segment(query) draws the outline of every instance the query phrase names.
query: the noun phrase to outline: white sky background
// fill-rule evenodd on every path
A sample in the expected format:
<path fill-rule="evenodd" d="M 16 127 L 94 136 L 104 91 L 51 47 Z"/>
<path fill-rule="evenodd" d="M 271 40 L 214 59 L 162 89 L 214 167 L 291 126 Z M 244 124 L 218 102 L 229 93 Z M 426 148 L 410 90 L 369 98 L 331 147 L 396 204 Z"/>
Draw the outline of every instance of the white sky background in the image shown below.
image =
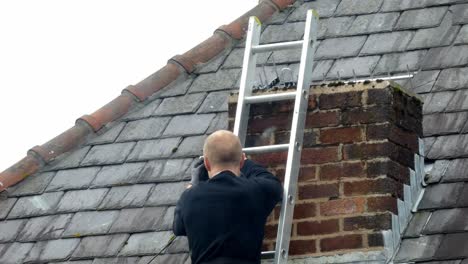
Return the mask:
<path fill-rule="evenodd" d="M 17 162 L 26 155 L 26 151 L 36 145 L 42 144 L 74 125 L 75 120 L 85 114 L 90 114 L 120 94 L 121 90 L 127 86 L 138 82 L 164 66 L 169 58 L 177 54 L 182 54 L 210 36 L 216 28 L 237 18 L 257 4 L 259 0 L 181 0 L 175 1 L 119 0 L 0 0 L 0 172 Z"/>

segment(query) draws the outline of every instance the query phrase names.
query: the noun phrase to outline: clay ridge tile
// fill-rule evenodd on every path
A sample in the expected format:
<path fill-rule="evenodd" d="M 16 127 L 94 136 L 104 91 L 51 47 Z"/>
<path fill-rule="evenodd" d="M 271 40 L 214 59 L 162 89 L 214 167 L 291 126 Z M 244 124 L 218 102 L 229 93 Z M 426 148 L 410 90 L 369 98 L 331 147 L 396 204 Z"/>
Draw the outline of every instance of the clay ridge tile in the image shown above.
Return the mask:
<path fill-rule="evenodd" d="M 27 156 L 1 173 L 0 174 L 0 192 L 33 174 L 60 155 L 73 150 L 102 128 L 107 124 L 121 117 L 130 111 L 136 103 L 144 101 L 153 94 L 170 84 L 185 72 L 189 74 L 193 72 L 197 66 L 209 61 L 225 50 L 231 48 L 236 41 L 242 39 L 245 35 L 249 16 L 256 16 L 262 21 L 268 20 L 275 12 L 284 9 L 295 2 L 295 0 L 264 0 L 248 12 L 229 24 L 223 26 L 216 30 L 212 36 L 184 54 L 175 56 L 169 60 L 167 65 L 136 85 L 125 88 L 120 95 L 110 102 L 90 115 L 85 115 L 77 120 L 74 126 L 41 146 L 37 146 L 28 151 Z"/>

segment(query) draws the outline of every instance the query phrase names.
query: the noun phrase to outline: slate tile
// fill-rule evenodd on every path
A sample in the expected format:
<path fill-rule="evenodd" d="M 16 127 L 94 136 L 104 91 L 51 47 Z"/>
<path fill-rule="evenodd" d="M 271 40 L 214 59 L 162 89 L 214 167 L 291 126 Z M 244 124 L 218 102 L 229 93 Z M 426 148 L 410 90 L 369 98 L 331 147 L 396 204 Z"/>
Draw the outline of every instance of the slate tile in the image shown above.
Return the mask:
<path fill-rule="evenodd" d="M 355 73 L 355 77 L 364 76 L 370 76 L 372 72 L 376 66 L 381 56 L 367 56 L 365 57 L 360 57 L 336 60 L 333 66 L 329 72 L 327 78 L 330 79 L 338 79 L 338 73 L 341 78 L 353 78 Z"/>
<path fill-rule="evenodd" d="M 467 207 L 468 205 L 468 184 L 465 184 L 462 191 L 460 196 L 457 202 L 457 206 L 460 207 Z M 465 171 L 464 173 L 466 173 Z"/>
<path fill-rule="evenodd" d="M 442 240 L 443 236 L 441 235 L 435 235 L 433 236 L 425 236 L 417 238 L 411 239 L 404 239 L 401 244 L 400 248 L 395 258 L 395 261 L 400 262 L 410 261 L 427 260 L 431 259 L 435 255 L 436 251 L 440 244 Z"/>
<path fill-rule="evenodd" d="M 22 181 L 12 187 L 8 188 L 8 196 L 16 196 L 35 195 L 43 193 L 45 189 L 55 175 L 55 172 L 47 172 L 43 173 L 40 173 L 29 176 Z"/>
<path fill-rule="evenodd" d="M 155 115 L 174 115 L 188 113 L 194 113 L 199 107 L 206 96 L 206 93 L 198 93 L 196 94 L 190 94 L 182 96 L 165 98 L 158 109 L 156 110 Z M 196 80 L 192 86 L 192 89 L 196 82 Z M 201 76 L 196 79 L 203 78 Z M 204 74 L 207 75 L 212 75 L 210 74 Z"/>
<path fill-rule="evenodd" d="M 468 216 L 468 208 L 455 208 L 457 209 L 440 210 L 436 210 L 432 215 L 423 231 L 424 234 L 438 234 L 466 231 L 468 230 L 468 224 L 466 220 Z"/>
<path fill-rule="evenodd" d="M 29 219 L 24 227 L 18 235 L 17 241 L 23 242 L 27 242 L 39 240 L 44 240 L 55 239 L 60 238 L 65 228 L 72 218 L 73 214 L 62 214 L 60 215 L 54 215 L 41 217 L 37 217 Z"/>
<path fill-rule="evenodd" d="M 431 149 L 427 156 L 428 158 L 432 159 L 453 158 L 466 156 L 468 154 L 468 150 L 465 148 L 468 144 L 468 134 L 462 135 L 456 135 L 442 136 L 438 137 L 431 148 Z"/>
<path fill-rule="evenodd" d="M 263 23 L 263 25 L 268 24 L 268 25 L 273 24 L 284 24 L 291 13 L 299 7 L 298 3 L 294 3 L 294 4 L 287 7 L 283 10 L 274 14 L 273 16 Z"/>
<path fill-rule="evenodd" d="M 154 231 L 160 229 L 162 225 L 164 215 L 166 211 L 166 207 L 144 207 L 146 208 L 127 209 L 123 209 L 120 213 L 118 217 L 113 224 L 109 232 L 112 233 L 133 233 L 149 231 Z"/>
<path fill-rule="evenodd" d="M 105 209 L 103 210 L 112 209 L 120 209 L 128 207 L 138 207 L 143 206 L 150 192 L 154 186 L 153 184 L 137 184 L 139 185 L 126 186 L 112 187 L 105 197 L 101 204 L 99 205 L 99 209 Z"/>
<path fill-rule="evenodd" d="M 427 187 L 423 197 L 419 205 L 419 209 L 429 209 L 444 208 L 448 208 L 453 207 L 456 203 L 460 193 L 461 193 L 464 184 L 456 183 L 451 183 L 449 184 L 440 184 L 429 186 Z"/>
<path fill-rule="evenodd" d="M 185 263 L 187 262 L 183 262 L 188 258 L 188 254 L 165 254 L 163 255 L 159 255 L 158 257 L 154 258 L 154 256 L 152 256 L 142 257 L 139 263 L 137 264 L 178 264 Z"/>
<path fill-rule="evenodd" d="M 404 235 L 405 239 L 407 237 L 419 237 L 421 234 L 423 229 L 426 225 L 427 221 L 431 215 L 431 213 L 429 212 L 416 212 L 418 213 L 414 213 L 405 231 Z"/>
<path fill-rule="evenodd" d="M 427 52 L 424 50 L 418 50 L 420 51 L 415 51 L 400 53 L 387 54 L 383 55 L 376 68 L 373 74 L 385 74 L 389 72 L 407 72 L 408 70 L 412 71 L 419 70 L 425 56 Z"/>
<path fill-rule="evenodd" d="M 427 138 L 423 138 L 425 150 L 425 155 L 427 158 L 429 154 L 431 149 L 435 142 L 437 138 L 435 137 L 425 137 Z"/>
<path fill-rule="evenodd" d="M 431 91 L 439 75 L 440 71 L 436 70 L 434 71 L 421 71 L 419 72 L 412 78 L 403 83 L 402 86 L 417 94 L 423 93 L 427 93 Z"/>
<path fill-rule="evenodd" d="M 456 90 L 466 88 L 468 88 L 468 68 L 451 68 L 442 70 L 438 79 L 434 87 L 434 91 Z"/>
<path fill-rule="evenodd" d="M 451 160 L 449 165 L 447 165 L 447 168 L 444 174 L 443 181 L 446 182 L 451 182 L 466 181 L 468 178 L 468 159 L 454 159 L 456 160 Z"/>
<path fill-rule="evenodd" d="M 117 234 L 115 235 L 99 236 L 87 237 L 83 238 L 78 246 L 72 255 L 72 259 L 86 258 L 93 257 L 109 257 L 117 255 L 120 249 L 122 248 L 129 237 L 129 234 Z"/>
<path fill-rule="evenodd" d="M 358 55 L 367 38 L 366 36 L 359 36 L 355 37 L 351 37 L 339 38 L 327 39 L 321 42 L 320 46 L 318 48 L 316 55 L 316 59 L 333 58 L 338 58 L 345 57 L 354 56 Z"/>
<path fill-rule="evenodd" d="M 91 235 L 97 235 L 106 234 L 118 216 L 119 211 L 104 211 L 102 212 L 93 211 L 89 212 L 79 212 L 74 215 L 70 223 L 65 230 L 62 237 L 79 237 Z"/>
<path fill-rule="evenodd" d="M 177 96 L 184 95 L 186 94 L 189 88 L 195 79 L 189 76 L 183 76 L 182 78 L 178 79 L 167 86 L 160 92 L 159 96 L 160 98 Z M 156 110 L 157 106 L 153 109 Z"/>
<path fill-rule="evenodd" d="M 111 125 L 107 131 L 103 132 L 100 131 L 98 132 L 103 134 L 101 134 L 88 142 L 87 145 L 94 145 L 107 144 L 114 143 L 116 139 L 120 134 L 126 124 L 126 122 L 119 122 L 121 123 L 111 124 Z"/>
<path fill-rule="evenodd" d="M 399 30 L 408 29 L 416 29 L 434 27 L 438 26 L 441 22 L 448 9 L 447 7 L 435 7 L 433 8 L 428 8 L 413 10 L 404 11 L 401 16 L 395 28 L 395 29 Z"/>
<path fill-rule="evenodd" d="M 22 229 L 27 220 L 11 220 L 7 221 L 1 221 L 0 224 L 0 231 L 1 229 L 0 236 L 0 243 L 13 242 L 18 235 L 18 234 Z"/>
<path fill-rule="evenodd" d="M 189 93 L 204 92 L 219 90 L 223 90 L 228 89 L 235 88 L 240 77 L 241 73 L 241 69 L 221 69 L 215 73 L 211 73 L 199 75 L 195 80 L 189 90 Z M 202 94 L 202 96 L 199 95 L 191 101 L 187 102 L 188 103 L 198 107 L 202 102 L 201 98 L 205 98 L 205 94 Z M 187 110 L 182 113 L 192 113 L 196 111 L 196 107 L 192 107 L 191 111 Z M 183 105 L 179 105 L 175 108 L 179 108 Z M 187 107 L 183 107 L 184 110 Z M 169 114 L 175 114 L 174 112 Z"/>
<path fill-rule="evenodd" d="M 156 161 L 151 161 L 147 162 L 139 175 L 138 179 L 138 183 L 148 183 L 157 182 L 159 181 L 162 170 L 166 161 L 162 160 L 154 160 Z"/>
<path fill-rule="evenodd" d="M 232 51 L 227 58 L 223 65 L 223 68 L 241 68 L 243 64 L 243 61 L 245 50 L 244 48 L 237 48 Z M 262 65 L 266 63 L 268 58 L 271 54 L 271 52 L 266 52 L 262 53 L 258 53 L 257 56 L 257 63 L 258 65 Z"/>
<path fill-rule="evenodd" d="M 202 151 L 205 138 L 205 136 L 191 136 L 193 137 L 188 137 L 183 140 L 177 150 L 174 154 L 175 157 L 193 157 L 202 155 Z"/>
<path fill-rule="evenodd" d="M 166 127 L 170 119 L 169 117 L 161 117 L 157 118 L 152 118 L 140 120 L 133 121 L 129 122 L 121 133 L 117 140 L 117 142 L 133 141 L 137 140 L 154 139 L 159 137 L 162 133 Z"/>
<path fill-rule="evenodd" d="M 305 27 L 305 22 L 295 22 L 293 23 L 288 23 L 281 25 L 271 25 L 267 26 L 261 36 L 260 43 L 263 44 L 269 43 L 280 42 L 292 41 L 301 40 L 303 36 Z"/>
<path fill-rule="evenodd" d="M 70 168 L 74 168 L 78 167 L 89 151 L 91 147 L 89 146 L 84 146 L 86 147 L 82 147 L 77 150 L 65 153 L 59 156 L 48 165 L 44 170 L 45 171 L 57 170 Z"/>
<path fill-rule="evenodd" d="M 169 138 L 165 139 L 153 140 L 139 141 L 135 148 L 129 156 L 127 161 L 144 161 L 154 159 L 166 158 L 172 155 L 177 149 L 182 139 L 178 137 L 176 138 Z"/>
<path fill-rule="evenodd" d="M 448 105 L 448 103 L 452 100 L 454 93 L 452 92 L 440 92 L 436 93 L 432 93 L 427 96 L 424 103 L 423 108 L 423 113 L 426 114 L 436 113 L 443 112 Z"/>
<path fill-rule="evenodd" d="M 134 142 L 130 142 L 126 143 L 120 143 L 103 145 L 99 145 L 93 146 L 89 152 L 81 163 L 81 165 L 86 166 L 102 165 L 115 164 L 123 163 L 133 148 L 134 148 L 135 144 Z"/>
<path fill-rule="evenodd" d="M 84 168 L 65 170 L 58 171 L 57 173 L 48 186 L 46 190 L 47 192 L 77 189 L 84 189 L 88 188 L 95 177 L 101 168 L 99 167 L 87 167 L 89 168 Z"/>
<path fill-rule="evenodd" d="M 9 219 L 14 218 L 21 218 L 34 216 L 38 216 L 48 214 L 53 212 L 57 204 L 60 200 L 63 195 L 63 192 L 55 192 L 51 193 L 46 193 L 41 195 L 24 197 L 20 198 L 16 203 L 13 208 L 10 212 L 8 216 Z"/>
<path fill-rule="evenodd" d="M 422 64 L 423 70 L 434 69 L 441 69 L 459 66 L 465 66 L 468 62 L 468 45 L 461 46 L 454 46 L 434 48 L 429 50 L 427 54 L 426 58 Z"/>
<path fill-rule="evenodd" d="M 139 264 L 139 257 L 117 257 L 115 258 L 100 258 L 94 259 L 93 263 L 91 264 Z"/>
<path fill-rule="evenodd" d="M 5 248 L 2 250 L 4 251 L 0 256 L 0 263 L 5 264 L 14 264 L 23 263 L 23 261 L 28 254 L 28 253 L 34 245 L 34 243 L 13 243 L 11 244 L 6 244 Z"/>
<path fill-rule="evenodd" d="M 209 113 L 220 112 L 224 112 L 228 110 L 228 97 L 229 99 L 230 92 L 212 92 L 211 94 L 210 92 L 200 108 L 198 112 L 201 113 Z"/>
<path fill-rule="evenodd" d="M 460 30 L 456 39 L 455 40 L 455 44 L 468 44 L 468 25 L 464 25 Z"/>
<path fill-rule="evenodd" d="M 450 160 L 436 160 L 433 165 L 432 169 L 426 174 L 425 179 L 425 183 L 430 184 L 439 183 L 446 172 L 449 164 L 450 164 Z"/>
<path fill-rule="evenodd" d="M 190 174 L 189 167 L 191 164 L 193 159 L 189 158 L 190 159 L 171 159 L 164 161 L 154 161 L 148 162 L 143 170 L 139 179 L 140 183 L 144 182 L 145 183 L 161 182 L 174 181 L 178 181 L 184 178 L 189 174 Z"/>
<path fill-rule="evenodd" d="M 209 61 L 196 67 L 195 73 L 199 74 L 204 73 L 208 73 L 215 72 L 219 69 L 226 59 L 230 52 L 229 50 L 224 50 L 226 51 L 221 52 L 216 56 Z"/>
<path fill-rule="evenodd" d="M 468 108 L 468 89 L 464 89 L 466 90 L 459 90 L 455 92 L 452 99 L 448 105 L 446 109 L 446 111 L 460 111 L 467 110 Z"/>
<path fill-rule="evenodd" d="M 465 242 L 468 241 L 468 233 L 460 233 L 458 234 L 448 234 L 444 236 L 441 242 L 440 246 L 435 255 L 436 258 L 440 258 L 445 259 L 452 258 L 468 257 L 468 243 Z"/>
<path fill-rule="evenodd" d="M 4 200 L 0 200 L 0 220 L 1 220 L 5 219 L 12 208 L 15 204 L 17 200 L 17 198 L 11 198 Z"/>
<path fill-rule="evenodd" d="M 324 32 L 322 36 L 322 34 L 320 34 L 321 38 L 324 37 L 337 37 L 345 35 L 350 32 L 349 31 L 349 30 L 355 19 L 355 18 L 356 17 L 353 16 L 349 17 L 340 17 L 332 18 L 328 19 L 322 23 Z"/>
<path fill-rule="evenodd" d="M 211 122 L 215 115 L 213 114 L 197 114 L 193 115 L 181 115 L 173 117 L 162 135 L 167 136 L 180 136 L 195 135 L 204 134 Z M 227 109 L 227 103 L 226 106 Z"/>
<path fill-rule="evenodd" d="M 158 231 L 172 230 L 173 223 L 174 217 L 175 206 L 172 206 L 167 209 L 163 219 L 159 226 Z"/>
<path fill-rule="evenodd" d="M 361 51 L 362 56 L 363 55 L 379 54 L 386 53 L 404 51 L 411 40 L 413 36 L 413 31 L 399 31 L 397 32 L 377 34 L 371 35 L 367 40 L 364 46 Z"/>
<path fill-rule="evenodd" d="M 334 60 L 323 60 L 319 61 L 314 61 L 314 66 L 312 74 L 312 80 L 315 81 L 320 81 L 324 80 L 324 78 L 330 70 L 334 62 Z M 299 69 L 299 65 L 297 65 L 297 73 Z"/>
<path fill-rule="evenodd" d="M 28 262 L 62 260 L 68 259 L 77 246 L 81 239 L 73 238 L 68 239 L 63 239 L 37 242 L 32 249 L 25 261 Z"/>
<path fill-rule="evenodd" d="M 393 27 L 397 21 L 400 15 L 399 13 L 395 12 L 393 13 L 380 13 L 376 14 L 364 15 L 359 16 L 354 20 L 346 33 L 350 35 L 367 34 L 386 32 L 392 31 Z"/>
<path fill-rule="evenodd" d="M 137 182 L 139 177 L 140 177 L 140 173 L 145 165 L 145 162 L 139 163 L 127 163 L 120 165 L 106 166 L 99 172 L 94 180 L 91 184 L 91 187 L 95 188 L 98 187 L 103 187 L 129 184 Z"/>
<path fill-rule="evenodd" d="M 425 29 L 419 29 L 409 44 L 408 49 L 416 49 L 429 48 L 441 46 L 446 46 L 451 44 L 456 36 L 459 30 L 459 26 L 452 26 L 452 13 L 448 12 L 442 22 L 438 27 Z"/>
<path fill-rule="evenodd" d="M 458 0 L 385 0 L 380 12 L 398 11 L 421 8 L 432 6 L 444 5 L 458 2 Z"/>
<path fill-rule="evenodd" d="M 189 252 L 189 246 L 187 237 L 177 237 L 173 242 L 167 249 L 166 252 L 170 254 L 178 253 L 182 253 Z"/>
<path fill-rule="evenodd" d="M 442 135 L 451 134 L 460 132 L 466 123 L 468 118 L 468 112 L 460 112 L 458 113 L 445 113 L 429 115 L 425 115 L 423 118 L 423 127 L 425 136 Z"/>
<path fill-rule="evenodd" d="M 331 17 L 334 13 L 340 2 L 340 0 L 318 0 L 316 1 L 312 1 L 304 3 L 293 11 L 293 13 L 288 17 L 288 21 L 304 21 L 306 20 L 306 16 L 307 10 L 314 9 L 319 13 L 321 19 L 322 18 Z"/>
<path fill-rule="evenodd" d="M 181 195 L 186 189 L 187 182 L 180 182 L 176 183 L 165 183 L 157 184 L 153 190 L 146 204 L 148 206 L 156 206 L 171 205 L 175 205 Z"/>
<path fill-rule="evenodd" d="M 461 260 L 446 260 L 444 261 L 437 261 L 423 262 L 426 264 L 460 264 L 461 262 Z"/>
<path fill-rule="evenodd" d="M 69 261 L 57 262 L 53 262 L 53 264 L 92 264 L 93 262 L 93 260 L 80 260 L 76 261 Z"/>
<path fill-rule="evenodd" d="M 61 199 L 56 212 L 73 212 L 85 210 L 92 210 L 96 209 L 108 191 L 107 187 L 100 189 L 94 189 L 70 191 L 66 192 L 62 199 Z"/>
<path fill-rule="evenodd" d="M 167 243 L 171 237 L 171 232 L 164 231 L 162 232 L 140 233 L 136 234 L 132 234 L 128 240 L 127 243 L 120 253 L 123 256 L 131 256 L 152 254 L 161 251 Z"/>
<path fill-rule="evenodd" d="M 358 1 L 350 0 L 342 0 L 339 5 L 335 13 L 336 16 L 353 15 L 375 13 L 379 11 L 383 3 L 383 0 L 362 0 Z"/>
<path fill-rule="evenodd" d="M 223 112 L 221 113 L 217 113 L 215 117 L 211 123 L 207 131 L 206 130 L 206 134 L 210 134 L 218 130 L 227 130 L 228 128 L 228 114 L 227 112 Z"/>
<path fill-rule="evenodd" d="M 467 24 L 468 22 L 468 4 L 463 4 L 459 5 L 455 5 L 451 6 L 450 10 L 453 12 L 454 16 L 454 24 Z"/>
<path fill-rule="evenodd" d="M 160 105 L 162 101 L 161 99 L 156 99 L 158 100 L 154 100 L 149 103 L 145 105 L 140 106 L 140 108 L 135 110 L 131 112 L 122 119 L 122 120 L 127 121 L 143 119 L 151 117 Z"/>

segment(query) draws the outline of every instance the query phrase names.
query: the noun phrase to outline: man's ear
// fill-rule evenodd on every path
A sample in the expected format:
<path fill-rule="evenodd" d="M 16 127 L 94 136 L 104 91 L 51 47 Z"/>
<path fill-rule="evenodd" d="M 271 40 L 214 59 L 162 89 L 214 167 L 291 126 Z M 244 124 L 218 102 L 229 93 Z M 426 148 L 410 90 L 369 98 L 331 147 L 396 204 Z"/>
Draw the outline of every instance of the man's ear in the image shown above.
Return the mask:
<path fill-rule="evenodd" d="M 208 159 L 205 157 L 204 159 L 204 163 L 205 167 L 208 172 L 211 171 L 211 165 Z"/>
<path fill-rule="evenodd" d="M 240 168 L 242 169 L 244 165 L 245 161 L 244 157 L 245 157 L 244 155 L 240 162 Z"/>

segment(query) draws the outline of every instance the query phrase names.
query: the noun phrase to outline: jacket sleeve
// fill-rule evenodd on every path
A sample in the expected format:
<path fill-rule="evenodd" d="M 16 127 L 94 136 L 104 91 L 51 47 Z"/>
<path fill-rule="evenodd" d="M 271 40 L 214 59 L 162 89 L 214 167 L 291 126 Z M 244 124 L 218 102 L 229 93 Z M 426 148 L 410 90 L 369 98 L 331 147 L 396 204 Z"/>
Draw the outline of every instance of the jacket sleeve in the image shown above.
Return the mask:
<path fill-rule="evenodd" d="M 271 173 L 267 169 L 251 160 L 247 159 L 244 164 L 241 170 L 242 176 L 257 183 L 260 187 L 262 191 L 266 194 L 266 201 L 270 206 L 267 207 L 273 208 L 278 202 L 282 200 L 283 192 L 283 187 L 280 181 Z"/>
<path fill-rule="evenodd" d="M 187 234 L 186 235 L 185 225 L 183 220 L 183 216 L 182 212 L 183 212 L 184 201 L 184 197 L 186 193 L 188 190 L 186 190 L 182 195 L 177 203 L 176 207 L 174 211 L 173 227 L 173 231 L 174 235 L 179 236 L 186 236 Z"/>

